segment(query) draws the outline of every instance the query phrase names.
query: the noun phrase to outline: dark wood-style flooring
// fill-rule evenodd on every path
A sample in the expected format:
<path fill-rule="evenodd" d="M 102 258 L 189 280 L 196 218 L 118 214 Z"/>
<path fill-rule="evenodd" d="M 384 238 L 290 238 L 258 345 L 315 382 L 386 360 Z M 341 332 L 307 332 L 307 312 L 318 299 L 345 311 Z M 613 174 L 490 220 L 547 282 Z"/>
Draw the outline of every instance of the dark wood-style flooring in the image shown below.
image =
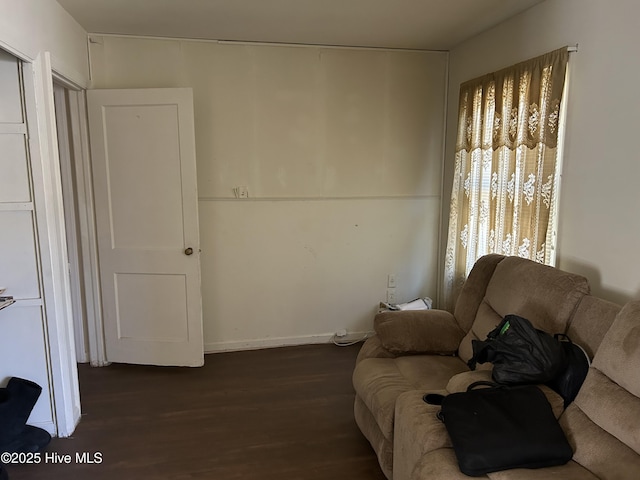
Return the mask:
<path fill-rule="evenodd" d="M 384 480 L 373 451 L 355 425 L 352 410 L 354 395 L 350 379 L 359 346 L 312 345 L 307 346 L 207 355 L 205 367 L 195 369 L 120 365 L 98 368 L 81 365 L 79 369 L 83 417 L 71 439 L 53 439 L 46 452 L 73 456 L 71 464 L 48 464 L 7 466 L 10 480 L 73 479 L 84 480 L 171 479 L 324 480 L 329 479 Z M 75 456 L 85 452 L 93 459 L 96 452 L 102 455 L 100 464 L 77 464 Z"/>

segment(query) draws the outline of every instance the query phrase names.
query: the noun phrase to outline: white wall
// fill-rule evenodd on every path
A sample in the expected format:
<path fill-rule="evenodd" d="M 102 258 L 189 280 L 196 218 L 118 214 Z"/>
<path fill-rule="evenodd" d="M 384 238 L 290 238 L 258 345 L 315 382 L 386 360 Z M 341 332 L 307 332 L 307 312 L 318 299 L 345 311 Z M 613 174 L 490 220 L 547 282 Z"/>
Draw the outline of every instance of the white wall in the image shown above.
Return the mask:
<path fill-rule="evenodd" d="M 563 173 L 559 215 L 558 267 L 588 276 L 593 293 L 619 303 L 640 297 L 640 277 L 638 273 L 637 250 L 640 243 L 640 197 L 637 187 L 640 169 L 636 144 L 640 103 L 636 88 L 640 83 L 640 65 L 638 59 L 640 4 L 635 0 L 547 0 L 518 16 L 458 46 L 450 52 L 450 78 L 444 184 L 445 199 L 450 198 L 453 170 L 459 86 L 461 82 L 563 46 L 579 44 L 579 52 L 571 55 L 570 62 L 571 75 Z M 444 227 L 448 224 L 448 202 L 444 201 Z"/>
<path fill-rule="evenodd" d="M 202 261 L 205 347 L 208 351 L 328 340 L 328 335 L 343 327 L 351 331 L 369 331 L 377 303 L 386 299 L 387 273 L 398 274 L 397 300 L 404 301 L 423 295 L 436 296 L 437 254 L 447 54 L 439 53 L 235 44 L 209 42 L 92 36 L 91 61 L 94 88 L 191 87 L 194 91 Z M 232 188 L 242 185 L 249 187 L 249 200 L 235 200 Z"/>
<path fill-rule="evenodd" d="M 87 86 L 89 73 L 88 69 L 87 36 L 86 32 L 55 0 L 0 0 L 0 48 L 7 50 L 19 58 L 29 61 L 33 60 L 42 52 L 47 51 L 51 53 L 51 61 L 53 70 L 80 86 Z"/>

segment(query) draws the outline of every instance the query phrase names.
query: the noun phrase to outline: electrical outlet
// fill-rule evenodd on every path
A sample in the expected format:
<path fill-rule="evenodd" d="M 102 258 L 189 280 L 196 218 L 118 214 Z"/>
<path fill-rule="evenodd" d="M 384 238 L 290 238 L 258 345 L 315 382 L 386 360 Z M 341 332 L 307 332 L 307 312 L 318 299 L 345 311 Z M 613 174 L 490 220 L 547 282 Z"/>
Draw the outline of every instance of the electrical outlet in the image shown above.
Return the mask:
<path fill-rule="evenodd" d="M 396 275 L 394 274 L 388 274 L 388 282 L 387 284 L 388 288 L 395 288 L 396 286 Z"/>
<path fill-rule="evenodd" d="M 345 329 L 340 329 L 336 331 L 335 336 L 338 337 L 345 337 L 347 334 L 347 330 Z"/>
<path fill-rule="evenodd" d="M 396 289 L 394 288 L 388 288 L 387 291 L 387 303 L 388 303 L 392 304 L 396 302 Z"/>

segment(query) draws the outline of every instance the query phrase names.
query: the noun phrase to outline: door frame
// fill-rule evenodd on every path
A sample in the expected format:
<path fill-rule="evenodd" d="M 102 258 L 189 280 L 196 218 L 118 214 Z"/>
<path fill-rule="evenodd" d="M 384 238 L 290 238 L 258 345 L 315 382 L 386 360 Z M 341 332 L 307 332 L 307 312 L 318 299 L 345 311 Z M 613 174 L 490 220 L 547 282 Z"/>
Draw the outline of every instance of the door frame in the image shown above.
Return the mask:
<path fill-rule="evenodd" d="M 56 433 L 59 437 L 66 437 L 72 434 L 81 417 L 78 377 L 74 343 L 74 338 L 67 258 L 65 229 L 62 199 L 53 92 L 53 80 L 50 53 L 42 52 L 31 62 L 23 61 L 23 85 L 28 127 L 28 139 L 32 173 L 33 189 L 41 270 L 45 334 L 48 366 L 50 370 L 51 404 Z"/>

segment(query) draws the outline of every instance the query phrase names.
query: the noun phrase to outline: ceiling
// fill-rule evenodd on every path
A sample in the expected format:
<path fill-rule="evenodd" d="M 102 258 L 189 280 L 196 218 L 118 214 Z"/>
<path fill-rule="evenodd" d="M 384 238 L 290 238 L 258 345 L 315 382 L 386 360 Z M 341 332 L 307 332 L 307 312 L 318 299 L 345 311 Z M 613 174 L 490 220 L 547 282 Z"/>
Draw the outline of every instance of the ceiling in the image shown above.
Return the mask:
<path fill-rule="evenodd" d="M 448 50 L 463 41 L 539 3 L 544 0 L 57 0 L 89 33 L 137 35 L 220 40 L 395 48 L 440 50 Z"/>

